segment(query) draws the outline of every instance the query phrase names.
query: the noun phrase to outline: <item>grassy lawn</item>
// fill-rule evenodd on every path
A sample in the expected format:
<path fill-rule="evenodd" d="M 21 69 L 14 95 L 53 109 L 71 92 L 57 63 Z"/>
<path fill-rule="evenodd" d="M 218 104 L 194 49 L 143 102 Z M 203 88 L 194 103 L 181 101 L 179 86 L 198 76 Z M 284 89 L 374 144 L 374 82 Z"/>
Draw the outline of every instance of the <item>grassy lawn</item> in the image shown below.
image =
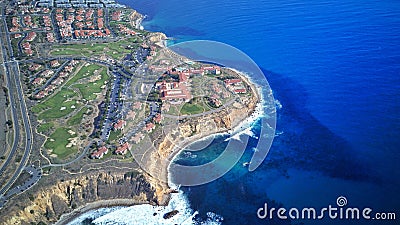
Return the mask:
<path fill-rule="evenodd" d="M 78 71 L 76 75 L 71 78 L 66 84 L 66 86 L 69 86 L 75 83 L 79 80 L 90 76 L 93 75 L 96 70 L 100 70 L 101 69 L 105 67 L 103 67 L 95 64 L 91 64 L 87 66 L 83 66 L 81 70 Z"/>
<path fill-rule="evenodd" d="M 118 139 L 122 132 L 119 130 L 117 131 L 112 131 L 110 132 L 109 141 L 113 141 Z"/>
<path fill-rule="evenodd" d="M 94 82 L 89 83 L 85 84 L 78 84 L 73 86 L 79 89 L 81 93 L 83 98 L 87 100 L 95 100 L 97 97 L 96 93 L 100 93 L 102 91 L 102 87 L 109 78 L 109 77 L 106 70 L 104 68 L 100 74 L 101 75 L 101 79 Z"/>
<path fill-rule="evenodd" d="M 115 59 L 121 58 L 123 55 L 131 52 L 131 50 L 124 48 L 127 46 L 136 42 L 138 38 L 130 38 L 125 40 L 121 40 L 117 42 L 103 43 L 94 43 L 80 44 L 58 45 L 53 47 L 51 54 L 56 56 L 63 55 L 83 55 L 87 57 L 91 57 L 94 55 L 99 55 L 105 53 Z"/>
<path fill-rule="evenodd" d="M 76 101 L 71 99 L 78 95 L 72 91 L 65 88 L 62 88 L 59 92 L 45 101 L 38 104 L 31 108 L 33 112 L 39 114 L 37 118 L 41 120 L 44 119 L 46 120 L 51 119 L 55 119 L 63 117 L 69 114 L 75 110 L 75 108 L 79 108 L 80 106 Z"/>
<path fill-rule="evenodd" d="M 167 114 L 172 115 L 177 115 L 175 116 L 179 115 L 179 110 L 178 112 L 177 106 L 173 105 L 171 105 L 169 111 L 168 110 Z"/>
<path fill-rule="evenodd" d="M 69 155 L 75 153 L 78 149 L 75 147 L 68 148 L 66 147 L 70 141 L 67 139 L 75 137 L 77 135 L 71 135 L 66 128 L 59 128 L 55 130 L 55 131 L 46 142 L 45 144 L 45 148 L 50 149 L 52 149 L 54 154 L 55 154 L 61 159 L 65 158 Z M 51 141 L 52 138 L 55 141 Z"/>
<path fill-rule="evenodd" d="M 58 118 L 63 117 L 58 115 L 67 115 L 69 111 L 70 112 L 74 111 L 72 109 L 71 111 L 71 106 L 76 104 L 76 101 L 66 101 L 69 99 L 73 98 L 77 96 L 78 95 L 71 90 L 64 88 L 62 88 L 58 93 L 50 97 L 44 101 L 32 107 L 32 111 L 35 113 L 42 113 L 46 112 L 48 115 L 44 115 L 42 116 L 47 117 Z M 51 117 L 53 116 L 48 114 L 53 114 L 51 113 L 59 114 L 55 117 Z M 60 111 L 61 107 L 66 107 L 65 111 Z"/>
<path fill-rule="evenodd" d="M 202 98 L 196 98 L 194 99 L 193 99 L 189 102 L 185 103 L 181 109 L 180 114 L 183 115 L 190 115 L 202 113 L 210 110 L 210 109 L 204 102 Z"/>
<path fill-rule="evenodd" d="M 91 53 L 86 50 L 78 49 L 62 48 L 61 48 L 54 51 L 53 52 L 52 50 L 51 55 L 57 56 L 66 55 L 85 55 Z"/>
<path fill-rule="evenodd" d="M 37 127 L 37 131 L 40 133 L 43 133 L 49 131 L 54 128 L 54 123 L 50 122 L 49 123 L 45 123 L 41 124 Z"/>
<path fill-rule="evenodd" d="M 59 105 L 44 112 L 40 114 L 39 113 L 38 119 L 50 120 L 51 119 L 58 119 L 64 117 L 68 115 L 74 111 L 81 106 L 81 105 L 76 102 L 78 101 L 73 100 L 71 101 L 63 102 L 59 104 Z"/>
<path fill-rule="evenodd" d="M 67 90 L 69 89 L 62 88 L 61 91 L 44 101 L 32 107 L 32 111 L 35 113 L 39 113 L 45 110 L 46 110 L 59 106 L 60 102 L 64 102 L 65 101 L 69 98 L 71 97 L 75 97 L 77 95 L 71 90 Z"/>
<path fill-rule="evenodd" d="M 83 107 L 78 113 L 73 116 L 67 121 L 67 125 L 72 126 L 79 125 L 81 122 L 85 113 L 89 110 L 88 109 L 87 107 Z"/>
<path fill-rule="evenodd" d="M 187 115 L 198 114 L 204 112 L 204 108 L 199 105 L 195 104 L 186 103 L 182 108 L 181 110 L 181 114 L 183 115 Z"/>
<path fill-rule="evenodd" d="M 106 68 L 95 64 L 92 64 L 87 66 L 83 66 L 81 70 L 78 71 L 76 75 L 69 80 L 66 84 L 66 87 L 64 87 L 56 94 L 52 96 L 40 103 L 32 107 L 32 111 L 38 115 L 38 119 L 56 119 L 64 117 L 71 113 L 81 106 L 81 105 L 77 103 L 76 99 L 79 95 L 72 90 L 67 88 L 65 88 L 72 85 L 81 79 L 92 76 L 96 70 L 100 71 L 101 76 L 101 80 L 92 83 L 86 84 L 80 84 L 74 85 L 79 89 L 82 94 L 82 97 L 88 100 L 94 100 L 96 97 L 95 93 L 101 92 L 101 88 L 104 84 L 109 78 Z"/>

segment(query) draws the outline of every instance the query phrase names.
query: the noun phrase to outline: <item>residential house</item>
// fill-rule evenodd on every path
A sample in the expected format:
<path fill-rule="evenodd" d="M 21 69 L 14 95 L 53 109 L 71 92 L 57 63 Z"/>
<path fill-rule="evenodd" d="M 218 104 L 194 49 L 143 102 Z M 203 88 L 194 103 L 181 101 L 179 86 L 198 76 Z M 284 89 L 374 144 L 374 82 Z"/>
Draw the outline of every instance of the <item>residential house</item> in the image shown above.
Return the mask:
<path fill-rule="evenodd" d="M 114 124 L 114 129 L 117 130 L 123 130 L 126 125 L 126 121 L 122 120 L 118 120 L 117 123 Z"/>
<path fill-rule="evenodd" d="M 36 77 L 32 83 L 34 85 L 39 85 L 43 84 L 46 80 L 44 78 L 38 77 L 37 79 Z"/>
<path fill-rule="evenodd" d="M 115 151 L 115 154 L 124 155 L 126 154 L 128 150 L 131 150 L 131 145 L 130 147 L 129 143 L 125 142 L 127 143 L 125 143 L 117 148 Z"/>
<path fill-rule="evenodd" d="M 26 38 L 26 41 L 31 42 L 35 39 L 37 35 L 36 32 L 29 32 Z"/>
<path fill-rule="evenodd" d="M 98 150 L 92 153 L 91 156 L 92 159 L 100 159 L 104 157 L 104 155 L 108 153 L 108 151 L 107 147 L 103 146 L 99 148 L 98 149 Z"/>
<path fill-rule="evenodd" d="M 50 66 L 54 68 L 55 67 L 61 66 L 60 65 L 60 64 L 58 60 L 54 60 L 50 62 Z"/>
<path fill-rule="evenodd" d="M 144 131 L 148 133 L 152 132 L 155 128 L 155 124 L 153 123 L 147 123 L 143 129 Z"/>
<path fill-rule="evenodd" d="M 132 140 L 135 144 L 139 144 L 141 140 L 143 140 L 145 136 L 141 133 L 137 133 L 136 135 L 131 138 L 131 142 Z"/>

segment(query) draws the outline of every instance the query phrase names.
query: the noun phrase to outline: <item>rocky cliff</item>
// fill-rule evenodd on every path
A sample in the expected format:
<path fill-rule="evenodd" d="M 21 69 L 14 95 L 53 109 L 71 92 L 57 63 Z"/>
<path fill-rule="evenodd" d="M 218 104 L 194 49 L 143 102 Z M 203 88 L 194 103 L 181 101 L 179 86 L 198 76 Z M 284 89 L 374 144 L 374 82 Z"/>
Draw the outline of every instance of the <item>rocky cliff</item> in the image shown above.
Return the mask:
<path fill-rule="evenodd" d="M 167 39 L 167 37 L 164 33 L 156 32 L 155 33 L 151 33 L 148 37 L 147 39 L 151 42 L 154 43 L 158 43 Z"/>
<path fill-rule="evenodd" d="M 129 17 L 131 24 L 131 25 L 137 29 L 141 29 L 141 22 L 143 21 L 144 17 L 143 15 L 139 13 L 135 10 L 133 10 Z"/>
<path fill-rule="evenodd" d="M 200 118 L 188 119 L 183 120 L 179 126 L 176 130 L 178 132 L 172 132 L 166 135 L 165 139 L 160 145 L 158 149 L 158 154 L 162 157 L 167 157 L 174 153 L 174 149 L 177 142 L 181 146 L 185 145 L 204 137 L 214 134 L 228 131 L 236 127 L 239 123 L 247 118 L 255 110 L 257 98 L 252 98 L 246 102 L 247 108 L 240 104 L 236 105 L 235 104 L 230 108 L 226 110 Z"/>
<path fill-rule="evenodd" d="M 18 201 L 19 204 L 9 205 L 1 211 L 3 215 L 8 215 L 0 224 L 22 224 L 20 225 L 42 222 L 46 224 L 52 224 L 60 219 L 61 215 L 72 211 L 89 203 L 102 200 L 123 199 L 130 199 L 138 203 L 150 203 L 155 204 L 157 203 L 155 198 L 154 191 L 143 175 L 137 172 L 124 173 L 120 172 L 113 173 L 105 172 L 96 172 L 85 175 L 75 176 L 69 180 L 56 182 L 53 186 L 44 186 L 28 196 L 21 196 L 27 200 L 23 201 Z"/>

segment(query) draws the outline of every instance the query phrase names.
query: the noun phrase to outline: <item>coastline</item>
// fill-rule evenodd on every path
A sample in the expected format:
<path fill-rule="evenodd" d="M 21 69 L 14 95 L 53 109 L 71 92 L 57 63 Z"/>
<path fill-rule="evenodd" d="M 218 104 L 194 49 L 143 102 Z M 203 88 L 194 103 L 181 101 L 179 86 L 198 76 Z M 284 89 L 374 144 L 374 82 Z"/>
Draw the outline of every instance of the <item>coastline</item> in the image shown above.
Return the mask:
<path fill-rule="evenodd" d="M 57 225 L 61 225 L 68 224 L 72 222 L 79 217 L 91 211 L 103 208 L 122 207 L 127 207 L 135 205 L 149 204 L 150 203 L 146 201 L 140 202 L 139 200 L 131 199 L 112 199 L 110 200 L 102 200 L 89 203 L 77 209 L 76 209 L 69 213 L 62 215 L 59 220 L 54 224 Z"/>
<path fill-rule="evenodd" d="M 222 130 L 215 133 L 203 135 L 193 136 L 188 140 L 181 142 L 178 146 L 174 147 L 173 152 L 168 158 L 171 162 L 168 164 L 167 173 L 168 187 L 171 189 L 175 189 L 179 187 L 171 181 L 172 177 L 170 171 L 171 166 L 180 153 L 185 150 L 185 148 L 197 142 L 201 142 L 211 138 L 216 138 L 214 137 L 221 136 L 230 135 L 229 139 L 232 138 L 236 135 L 250 128 L 253 123 L 263 116 L 264 112 L 263 111 L 263 96 L 262 92 L 258 89 L 253 81 L 252 81 L 250 76 L 244 73 L 234 69 L 229 68 L 238 74 L 243 81 L 250 87 L 253 93 L 257 99 L 257 103 L 255 107 L 247 118 L 236 125 L 229 129 Z"/>

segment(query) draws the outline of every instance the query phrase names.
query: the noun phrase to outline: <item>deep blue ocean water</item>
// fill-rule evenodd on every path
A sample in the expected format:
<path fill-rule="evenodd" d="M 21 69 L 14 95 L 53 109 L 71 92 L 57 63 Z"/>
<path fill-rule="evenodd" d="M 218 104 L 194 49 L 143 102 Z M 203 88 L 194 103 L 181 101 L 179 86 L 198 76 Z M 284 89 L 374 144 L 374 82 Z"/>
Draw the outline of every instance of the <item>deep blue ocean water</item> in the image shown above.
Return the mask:
<path fill-rule="evenodd" d="M 335 206 L 338 195 L 347 197 L 348 205 L 355 207 L 371 207 L 376 212 L 396 212 L 400 218 L 400 71 L 400 2 L 393 0 L 369 0 L 361 1 L 339 0 L 291 0 L 285 1 L 269 0 L 237 1 L 185 0 L 152 0 L 118 0 L 149 16 L 143 24 L 146 30 L 165 32 L 177 42 L 199 39 L 220 41 L 235 46 L 249 55 L 264 71 L 276 98 L 284 105 L 278 112 L 277 131 L 284 132 L 275 139 L 267 158 L 261 167 L 250 173 L 241 164 L 250 158 L 257 139 L 252 139 L 242 160 L 233 170 L 217 181 L 197 187 L 183 188 L 193 209 L 199 211 L 198 219 L 205 218 L 207 212 L 212 211 L 224 217 L 224 224 L 284 224 L 290 221 L 265 221 L 257 219 L 256 212 L 266 201 L 269 205 L 291 207 L 324 207 L 330 204 Z M 199 152 L 196 159 L 182 157 L 178 162 L 185 164 L 196 164 L 216 154 L 224 148 L 224 137 L 220 137 L 205 151 Z M 291 221 L 296 224 L 386 224 L 381 221 Z M 399 219 L 387 224 L 399 224 Z M 257 134 L 257 125 L 252 130 Z"/>

